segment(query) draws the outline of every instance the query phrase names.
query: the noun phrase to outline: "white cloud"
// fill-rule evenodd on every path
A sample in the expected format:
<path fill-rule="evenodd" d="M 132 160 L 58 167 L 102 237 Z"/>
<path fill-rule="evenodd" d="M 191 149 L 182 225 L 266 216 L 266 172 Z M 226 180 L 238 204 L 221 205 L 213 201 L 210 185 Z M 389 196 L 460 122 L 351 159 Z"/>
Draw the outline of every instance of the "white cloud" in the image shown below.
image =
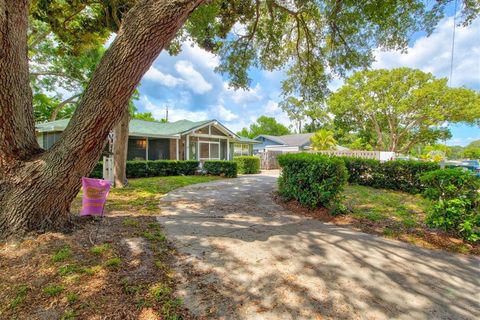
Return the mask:
<path fill-rule="evenodd" d="M 159 83 L 165 86 L 170 87 L 175 87 L 182 83 L 184 81 L 169 74 L 165 74 L 153 66 L 152 65 L 144 76 L 144 79 L 151 80 Z"/>
<path fill-rule="evenodd" d="M 220 64 L 220 60 L 218 56 L 211 53 L 201 48 L 197 45 L 187 40 L 182 46 L 182 53 L 180 54 L 187 56 L 195 65 L 199 65 L 207 68 L 212 70 Z"/>
<path fill-rule="evenodd" d="M 180 75 L 183 79 L 186 85 L 193 91 L 198 94 L 203 94 L 211 90 L 212 90 L 213 86 L 205 80 L 203 76 L 196 70 L 191 62 L 184 60 L 179 60 L 175 65 L 176 70 Z"/>
<path fill-rule="evenodd" d="M 234 113 L 230 110 L 224 107 L 222 98 L 221 100 L 220 98 L 219 104 L 215 106 L 212 108 L 212 112 L 215 118 L 219 120 L 229 122 L 238 118 L 238 115 Z"/>
<path fill-rule="evenodd" d="M 374 68 L 384 68 L 389 69 L 397 67 L 406 67 L 417 68 L 433 74 L 438 77 L 448 77 L 450 73 L 450 66 L 452 39 L 453 23 L 453 16 L 442 20 L 439 24 L 435 32 L 429 37 L 422 37 L 418 39 L 405 55 L 398 51 L 390 51 L 386 52 L 378 50 L 375 51 L 376 62 L 373 65 Z M 463 86 L 461 85 L 480 87 L 480 19 L 476 19 L 470 26 L 466 27 L 457 26 L 456 31 L 455 46 L 453 66 L 452 86 Z"/>
<path fill-rule="evenodd" d="M 264 109 L 266 114 L 274 114 L 281 110 L 280 109 L 277 102 L 273 101 L 274 100 L 269 100 L 265 106 L 265 108 Z"/>
<path fill-rule="evenodd" d="M 151 102 L 146 96 L 141 96 L 140 103 L 147 112 L 151 112 L 155 119 L 161 119 L 165 118 L 166 112 L 166 106 L 168 106 L 169 114 L 169 121 L 173 122 L 184 119 L 195 121 L 205 120 L 209 119 L 208 113 L 204 111 L 193 111 L 187 110 L 179 106 L 178 103 L 176 105 L 169 101 L 161 105 L 157 105 Z"/>
<path fill-rule="evenodd" d="M 237 89 L 231 88 L 227 82 L 223 82 L 223 97 L 233 100 L 236 104 L 240 105 L 244 105 L 255 102 L 259 101 L 263 98 L 261 92 L 261 87 L 258 83 L 254 88 L 250 88 L 246 90 L 242 89 Z"/>

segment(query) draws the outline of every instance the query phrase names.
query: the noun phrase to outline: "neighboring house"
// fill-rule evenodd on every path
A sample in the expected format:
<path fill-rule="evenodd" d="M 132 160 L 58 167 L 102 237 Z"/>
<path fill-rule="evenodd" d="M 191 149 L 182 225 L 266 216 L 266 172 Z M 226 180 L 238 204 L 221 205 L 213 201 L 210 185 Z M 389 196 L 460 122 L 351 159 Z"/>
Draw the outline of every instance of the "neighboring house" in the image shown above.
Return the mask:
<path fill-rule="evenodd" d="M 310 139 L 315 133 L 307 133 L 303 134 L 294 134 L 278 136 L 266 135 L 259 135 L 253 139 L 259 141 L 253 147 L 254 153 L 262 152 L 270 150 L 271 151 L 279 151 L 288 152 L 305 151 L 311 149 L 310 145 L 311 143 Z M 346 148 L 341 146 L 337 146 L 336 150 L 349 150 Z"/>
<path fill-rule="evenodd" d="M 253 151 L 253 145 L 258 141 L 238 136 L 216 120 L 210 120 L 194 122 L 187 120 L 180 120 L 175 122 L 163 123 L 132 119 L 129 124 L 129 135 L 127 160 L 197 160 L 201 161 L 208 160 L 232 160 L 234 156 L 251 155 Z M 68 124 L 70 118 L 51 122 L 36 124 L 36 133 L 38 142 L 42 148 L 48 149 L 58 140 Z"/>

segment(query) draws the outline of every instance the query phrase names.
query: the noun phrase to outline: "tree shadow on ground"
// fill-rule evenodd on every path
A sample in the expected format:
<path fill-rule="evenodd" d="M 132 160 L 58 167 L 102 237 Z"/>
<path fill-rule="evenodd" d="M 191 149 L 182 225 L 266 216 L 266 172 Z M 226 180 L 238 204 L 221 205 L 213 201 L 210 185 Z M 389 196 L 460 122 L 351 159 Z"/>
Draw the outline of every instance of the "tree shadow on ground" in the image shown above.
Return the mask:
<path fill-rule="evenodd" d="M 158 219 L 165 227 L 170 239 L 174 241 L 179 253 L 177 264 L 178 270 L 183 279 L 180 287 L 188 307 L 198 315 L 214 318 L 239 318 L 304 319 L 321 318 L 349 319 L 353 318 L 400 319 L 474 319 L 480 317 L 479 296 L 479 259 L 419 248 L 412 245 L 359 232 L 307 218 L 295 216 L 274 203 L 268 195 L 275 185 L 274 177 L 253 176 L 210 184 L 192 186 L 173 192 L 163 199 L 161 204 L 164 215 Z"/>

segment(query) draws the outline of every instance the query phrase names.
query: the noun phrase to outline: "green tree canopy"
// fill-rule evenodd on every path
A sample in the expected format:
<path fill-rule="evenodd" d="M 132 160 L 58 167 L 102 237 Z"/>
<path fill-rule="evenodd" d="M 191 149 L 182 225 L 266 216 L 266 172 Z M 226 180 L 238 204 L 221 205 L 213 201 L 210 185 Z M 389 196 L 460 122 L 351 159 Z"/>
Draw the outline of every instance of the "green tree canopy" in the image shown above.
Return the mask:
<path fill-rule="evenodd" d="M 290 96 L 278 104 L 282 110 L 286 112 L 291 121 L 297 124 L 297 133 L 308 132 L 314 132 L 329 125 L 331 121 L 328 115 L 323 102 L 313 101 L 309 101 Z"/>
<path fill-rule="evenodd" d="M 244 128 L 236 134 L 246 137 L 254 138 L 260 135 L 272 135 L 276 136 L 289 134 L 290 133 L 289 129 L 285 126 L 279 123 L 273 117 L 261 116 L 255 122 L 251 124 L 249 128 Z"/>
<path fill-rule="evenodd" d="M 334 133 L 331 131 L 324 129 L 322 129 L 318 131 L 311 137 L 311 147 L 315 150 L 330 150 L 335 149 L 336 145 L 337 147 L 337 142 L 334 137 Z"/>
<path fill-rule="evenodd" d="M 409 68 L 400 68 L 390 70 L 369 70 L 356 73 L 345 81 L 345 85 L 330 97 L 328 102 L 329 110 L 335 117 L 335 126 L 346 133 L 354 133 L 377 150 L 387 150 L 399 152 L 407 152 L 414 146 L 418 144 L 432 144 L 441 139 L 445 139 L 451 136 L 450 131 L 443 125 L 447 122 L 463 122 L 480 125 L 480 93 L 464 88 L 451 88 L 447 86 L 447 79 L 436 79 L 432 74 Z"/>
<path fill-rule="evenodd" d="M 441 0 L 431 4 L 419 0 L 409 1 L 408 5 L 394 0 L 382 1 L 344 1 L 328 0 L 324 1 L 310 0 L 284 1 L 274 0 L 213 0 L 209 4 L 199 7 L 191 16 L 171 46 L 178 49 L 180 41 L 189 38 L 206 50 L 219 54 L 221 61 L 218 71 L 228 76 L 233 87 L 247 87 L 251 80 L 247 71 L 252 67 L 259 67 L 268 70 L 287 68 L 287 78 L 282 84 L 283 94 L 287 97 L 293 95 L 312 101 L 321 101 L 328 93 L 328 82 L 334 76 L 343 76 L 350 70 L 367 67 L 373 60 L 372 48 L 378 48 L 398 50 L 407 48 L 409 36 L 415 31 L 425 30 L 429 35 L 443 15 L 445 6 L 452 0 Z M 471 0 L 463 5 L 463 22 L 470 23 L 478 13 L 478 5 Z"/>

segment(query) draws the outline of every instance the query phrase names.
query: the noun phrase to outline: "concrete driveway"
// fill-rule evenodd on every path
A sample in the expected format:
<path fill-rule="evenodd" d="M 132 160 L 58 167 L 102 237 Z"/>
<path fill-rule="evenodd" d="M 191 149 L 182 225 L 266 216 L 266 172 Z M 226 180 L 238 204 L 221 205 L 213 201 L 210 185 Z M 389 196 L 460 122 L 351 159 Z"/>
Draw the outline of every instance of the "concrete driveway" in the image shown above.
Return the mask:
<path fill-rule="evenodd" d="M 273 202 L 270 196 L 276 186 L 276 176 L 264 174 L 189 186 L 172 192 L 161 200 L 162 214 L 157 220 L 164 226 L 168 237 L 178 249 L 177 269 L 180 279 L 178 289 L 187 306 L 194 314 L 208 318 L 241 319 L 480 319 L 480 259 L 418 248 L 411 245 L 370 235 L 303 217 L 293 215 Z"/>

